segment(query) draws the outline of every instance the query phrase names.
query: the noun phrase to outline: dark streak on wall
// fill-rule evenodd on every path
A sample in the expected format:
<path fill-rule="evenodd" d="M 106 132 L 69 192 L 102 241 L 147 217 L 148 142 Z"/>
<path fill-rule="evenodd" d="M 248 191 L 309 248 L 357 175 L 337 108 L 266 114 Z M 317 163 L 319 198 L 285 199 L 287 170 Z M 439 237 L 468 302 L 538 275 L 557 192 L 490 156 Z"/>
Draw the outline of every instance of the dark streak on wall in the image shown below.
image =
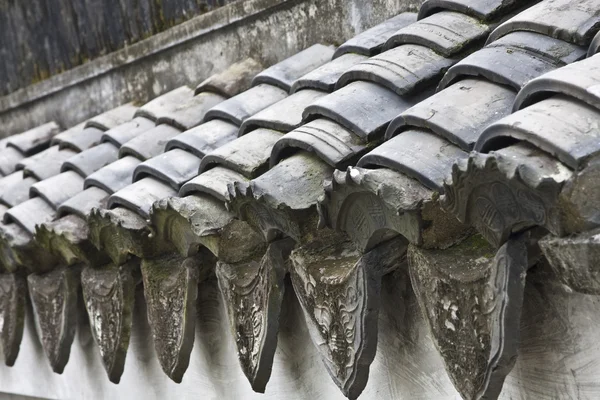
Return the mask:
<path fill-rule="evenodd" d="M 235 0 L 0 0 L 0 96 L 2 96 L 98 57 L 129 45 L 212 9 Z"/>

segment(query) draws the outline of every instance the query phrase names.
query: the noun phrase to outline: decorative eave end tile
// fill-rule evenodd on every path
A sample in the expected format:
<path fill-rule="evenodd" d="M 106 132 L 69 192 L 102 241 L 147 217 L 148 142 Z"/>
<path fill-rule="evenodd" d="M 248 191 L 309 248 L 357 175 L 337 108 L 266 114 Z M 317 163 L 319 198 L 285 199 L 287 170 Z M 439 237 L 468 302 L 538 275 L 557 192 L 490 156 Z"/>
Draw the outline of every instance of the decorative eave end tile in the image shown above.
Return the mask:
<path fill-rule="evenodd" d="M 218 263 L 216 273 L 226 306 L 230 325 L 237 347 L 240 364 L 254 391 L 263 393 L 270 377 L 273 363 L 273 359 L 277 345 L 277 337 L 279 329 L 279 317 L 284 290 L 284 279 L 287 269 L 285 263 L 294 243 L 290 238 L 272 243 L 261 260 L 253 260 L 236 264 Z"/>
<path fill-rule="evenodd" d="M 156 352 L 160 365 L 168 377 L 177 383 L 181 382 L 189 364 L 191 350 L 193 346 L 196 315 L 196 303 L 199 279 L 202 267 L 215 261 L 211 258 L 205 259 L 206 254 L 187 259 L 172 253 L 167 255 L 151 259 L 142 259 L 141 269 L 147 306 L 148 320 L 152 330 L 152 335 Z"/>
<path fill-rule="evenodd" d="M 426 250 L 411 245 L 408 252 L 411 280 L 421 308 L 429 325 L 431 336 L 444 362 L 451 381 L 465 400 L 496 399 L 499 395 L 506 377 L 511 370 L 516 360 L 519 342 L 520 322 L 526 272 L 528 265 L 526 244 L 523 237 L 512 238 L 495 253 L 493 249 L 480 235 L 476 235 L 447 250 Z"/>
<path fill-rule="evenodd" d="M 98 268 L 86 267 L 82 270 L 81 281 L 85 306 L 88 313 L 91 330 L 96 343 L 99 349 L 103 364 L 110 381 L 114 383 L 119 383 L 124 367 L 131 331 L 136 281 L 134 276 L 136 268 L 140 265 L 134 261 L 120 266 L 109 264 Z"/>
<path fill-rule="evenodd" d="M 13 366 L 19 353 L 20 345 L 22 339 L 23 333 L 26 308 L 27 284 L 25 279 L 20 273 L 6 273 L 0 275 L 0 342 L 5 360 L 6 366 Z"/>
<path fill-rule="evenodd" d="M 28 276 L 29 295 L 32 301 L 37 327 L 42 344 L 53 371 L 58 374 L 62 373 L 69 359 L 71 347 L 76 330 L 77 322 L 77 303 L 80 286 L 80 270 L 77 266 L 69 267 L 62 266 L 43 274 L 32 274 Z"/>
<path fill-rule="evenodd" d="M 347 398 L 356 400 L 367 384 L 370 365 L 375 356 L 377 345 L 377 329 L 381 282 L 381 278 L 384 273 L 401 265 L 405 259 L 406 243 L 403 239 L 395 238 L 364 255 L 356 251 L 352 243 L 336 235 L 330 240 L 318 240 L 293 251 L 290 257 L 292 262 L 291 273 L 293 286 L 302 307 L 312 340 L 318 349 L 330 375 Z"/>
<path fill-rule="evenodd" d="M 498 246 L 505 242 L 515 227 L 543 226 L 554 234 L 562 235 L 565 228 L 563 215 L 559 212 L 561 207 L 565 206 L 559 197 L 563 184 L 571 177 L 572 172 L 560 162 L 527 144 L 520 143 L 489 154 L 471 153 L 468 160 L 454 164 L 451 179 L 445 182 L 445 195 L 442 199 L 443 206 L 461 221 L 475 227 L 491 243 Z"/>

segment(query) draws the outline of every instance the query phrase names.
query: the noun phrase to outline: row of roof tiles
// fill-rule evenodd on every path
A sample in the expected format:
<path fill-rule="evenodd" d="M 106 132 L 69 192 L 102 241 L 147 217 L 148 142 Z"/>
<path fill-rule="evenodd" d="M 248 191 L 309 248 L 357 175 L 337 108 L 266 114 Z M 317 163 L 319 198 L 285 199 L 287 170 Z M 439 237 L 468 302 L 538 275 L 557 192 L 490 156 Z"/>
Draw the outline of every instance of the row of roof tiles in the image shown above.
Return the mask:
<path fill-rule="evenodd" d="M 585 161 L 596 154 L 598 138 L 592 125 L 597 117 L 595 94 L 580 96 L 583 78 L 594 82 L 595 57 L 576 65 L 577 76 L 565 68 L 550 72 L 593 53 L 600 8 L 594 1 L 547 0 L 536 5 L 520 2 L 428 0 L 417 15 L 404 13 L 362 34 L 336 49 L 318 44 L 258 74 L 261 65 L 250 59 L 199 85 L 195 92 L 184 86 L 137 109 L 128 104 L 63 133 L 52 123 L 4 140 L 0 158 L 3 162 L 0 199 L 6 207 L 0 243 L 3 265 L 7 272 L 30 271 L 29 288 L 37 312 L 47 319 L 62 318 L 60 325 L 73 326 L 68 315 L 59 316 L 44 310 L 44 273 L 63 279 L 67 272 L 60 266 L 87 263 L 88 293 L 95 278 L 94 269 L 108 263 L 125 264 L 130 255 L 149 260 L 179 250 L 185 257 L 197 251 L 198 239 L 169 236 L 167 225 L 151 227 L 146 220 L 159 221 L 161 211 L 171 209 L 191 220 L 195 212 L 203 216 L 201 238 L 224 228 L 236 214 L 272 242 L 274 232 L 282 232 L 303 245 L 315 227 L 310 210 L 316 210 L 324 180 L 334 180 L 319 208 L 323 223 L 345 231 L 364 253 L 374 249 L 373 234 L 340 218 L 349 181 L 360 187 L 369 171 L 349 169 L 347 178 L 334 170 L 352 165 L 375 170 L 380 184 L 374 193 L 399 210 L 398 200 L 380 189 L 389 186 L 393 193 L 418 190 L 417 201 L 432 199 L 433 191 L 445 193 L 444 180 L 455 164 L 468 159 L 468 151 L 497 149 L 505 137 L 519 138 L 556 156 L 565 164 L 565 174 L 585 167 Z M 354 399 L 363 390 L 374 351 L 373 343 L 360 357 L 353 356 L 357 342 L 340 351 L 352 361 L 348 371 L 340 369 L 339 360 L 324 352 L 323 357 L 330 374 L 346 395 Z M 172 311 L 149 308 L 157 352 L 167 375 L 179 382 L 189 362 L 190 342 L 159 343 L 171 327 L 160 321 Z M 241 363 L 255 390 L 264 390 L 270 369 L 269 356 L 243 355 L 247 344 L 239 343 Z M 73 332 L 65 328 L 66 339 L 42 328 L 44 347 L 56 372 L 66 365 Z M 428 237 L 425 230 L 398 230 L 413 244 L 437 247 L 454 243 L 468 231 L 456 221 L 448 238 Z M 102 352 L 111 380 L 118 381 L 123 366 L 113 364 L 117 348 L 95 336 Z M 301 275 L 292 273 L 294 285 L 307 314 L 307 324 L 315 324 L 313 305 L 306 301 Z M 487 387 L 456 385 L 465 398 L 474 398 L 473 390 L 498 392 L 502 382 Z M 579 116 L 577 126 L 564 126 L 548 109 Z M 199 240 L 221 260 L 231 256 L 207 241 Z M 275 344 L 261 340 L 257 353 L 273 353 Z M 14 338 L 6 363 L 15 362 L 19 339 Z M 216 209 L 210 208 L 210 216 L 195 204 L 217 200 Z M 568 97 L 537 101 L 547 92 L 561 92 Z M 153 236 L 178 242 L 159 246 L 147 235 L 155 230 Z M 447 232 L 448 218 L 441 218 L 435 227 Z M 314 342 L 328 341 L 317 328 Z M 187 314 L 173 318 L 189 326 Z M 545 84 L 534 78 L 550 71 Z M 50 149 L 29 157 L 50 141 Z M 229 312 L 234 321 L 237 304 L 230 304 Z M 486 126 L 505 117 L 501 122 L 484 131 Z M 456 378 L 466 371 L 449 371 Z M 219 280 L 226 284 L 228 278 L 218 273 Z M 353 330 L 365 321 L 359 316 Z M 223 208 L 226 201 L 234 214 Z M 355 340 L 367 341 L 368 334 Z"/>

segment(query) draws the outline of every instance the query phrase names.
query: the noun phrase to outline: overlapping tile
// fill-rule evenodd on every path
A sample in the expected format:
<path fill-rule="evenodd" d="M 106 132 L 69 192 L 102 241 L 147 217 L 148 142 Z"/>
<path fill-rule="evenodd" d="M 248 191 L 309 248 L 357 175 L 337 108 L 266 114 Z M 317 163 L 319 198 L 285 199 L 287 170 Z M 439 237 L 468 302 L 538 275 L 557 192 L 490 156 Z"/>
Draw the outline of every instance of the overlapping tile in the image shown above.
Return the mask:
<path fill-rule="evenodd" d="M 559 279 L 573 290 L 598 294 L 595 264 L 598 186 L 596 64 L 595 57 L 557 70 L 595 52 L 591 38 L 595 34 L 598 4 L 586 0 L 547 0 L 528 10 L 530 3 L 493 0 L 429 0 L 422 5 L 417 23 L 414 14 L 402 14 L 342 45 L 338 50 L 318 44 L 256 75 L 261 65 L 251 59 L 190 89 L 180 88 L 129 114 L 129 121 L 109 127 L 111 118 L 99 118 L 55 139 L 58 145 L 29 160 L 17 147 L 4 147 L 6 171 L 18 160 L 20 171 L 0 179 L 0 202 L 5 221 L 0 227 L 0 258 L 7 273 L 1 276 L 5 323 L 0 331 L 7 363 L 14 363 L 22 329 L 22 275 L 27 272 L 45 349 L 55 371 L 61 372 L 68 359 L 74 321 L 60 312 L 74 307 L 79 274 L 92 330 L 110 381 L 120 381 L 128 346 L 135 286 L 142 280 L 155 348 L 162 368 L 170 378 L 179 383 L 188 367 L 193 338 L 198 281 L 216 271 L 241 366 L 255 392 L 265 391 L 273 365 L 285 275 L 289 272 L 312 338 L 333 381 L 348 398 L 357 398 L 366 386 L 376 347 L 379 287 L 387 272 L 407 268 L 433 339 L 455 386 L 464 399 L 497 398 L 516 357 L 525 272 L 540 256 L 536 241 L 546 233 L 539 246 Z"/>

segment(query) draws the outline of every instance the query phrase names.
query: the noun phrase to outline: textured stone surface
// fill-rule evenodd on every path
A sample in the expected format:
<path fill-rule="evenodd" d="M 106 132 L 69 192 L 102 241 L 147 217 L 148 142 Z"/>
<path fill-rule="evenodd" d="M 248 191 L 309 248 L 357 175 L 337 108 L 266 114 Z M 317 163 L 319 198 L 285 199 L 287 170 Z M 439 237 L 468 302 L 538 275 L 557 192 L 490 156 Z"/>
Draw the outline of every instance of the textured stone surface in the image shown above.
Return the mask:
<path fill-rule="evenodd" d="M 203 0 L 199 2 L 188 2 L 181 0 L 163 3 L 155 3 L 149 0 L 139 2 L 127 1 L 113 8 L 104 3 L 95 3 L 91 1 L 70 1 L 57 4 L 45 1 L 40 3 L 36 13 L 20 4 L 5 3 L 2 8 L 1 33 L 7 40 L 3 42 L 6 65 L 1 69 L 3 78 L 0 84 L 0 96 L 87 62 L 91 59 L 97 58 L 109 52 L 125 47 L 207 11 L 231 2 L 231 0 Z M 40 42 L 40 38 L 45 38 L 45 45 Z"/>
<path fill-rule="evenodd" d="M 323 181 L 331 174 L 332 170 L 330 166 L 320 160 L 313 154 L 302 152 L 282 161 L 275 167 L 249 183 L 241 182 L 229 186 L 231 199 L 227 205 L 241 218 L 246 221 L 262 234 L 267 242 L 281 234 L 292 237 L 295 241 L 301 241 L 306 234 L 311 235 L 317 224 L 316 203 L 322 192 Z"/>
<path fill-rule="evenodd" d="M 89 234 L 90 239 L 95 246 L 109 255 L 115 264 L 119 265 L 125 263 L 131 254 L 135 255 L 140 257 L 151 252 L 152 247 L 149 243 L 148 237 L 151 232 L 144 219 L 137 214 L 127 209 L 121 208 L 117 208 L 114 210 L 99 209 L 93 209 L 88 218 Z"/>
<path fill-rule="evenodd" d="M 88 240 L 89 230 L 85 219 L 85 214 L 79 213 L 79 215 L 75 214 L 70 214 L 66 216 L 44 224 L 38 225 L 36 231 L 36 242 L 45 249 L 58 257 L 68 265 L 73 265 L 79 263 L 83 263 L 89 265 L 98 265 L 108 263 L 108 257 L 103 253 L 98 251 Z"/>
<path fill-rule="evenodd" d="M 598 263 L 600 247 L 600 240 L 599 231 L 595 230 L 572 236 L 562 238 L 554 237 L 549 235 L 540 241 L 540 246 L 555 274 L 565 285 L 574 290 L 583 293 L 594 295 L 600 295 L 600 274 Z"/>
<path fill-rule="evenodd" d="M 275 321 L 287 318 L 286 309 L 295 304 L 289 293 L 299 295 L 311 336 L 319 345 L 312 359 L 323 358 L 334 381 L 348 397 L 355 398 L 365 389 L 368 396 L 396 398 L 439 398 L 456 395 L 446 375 L 438 350 L 454 384 L 464 398 L 497 398 L 515 358 L 517 333 L 519 284 L 504 277 L 522 270 L 538 261 L 540 270 L 547 267 L 544 259 L 539 260 L 540 249 L 532 248 L 530 260 L 516 254 L 514 233 L 537 226 L 528 219 L 511 221 L 502 228 L 499 238 L 491 235 L 493 244 L 501 247 L 497 258 L 514 255 L 506 268 L 493 255 L 492 247 L 479 238 L 459 241 L 473 233 L 472 227 L 458 222 L 453 215 L 440 208 L 440 193 L 448 187 L 441 184 L 455 158 L 464 158 L 488 118 L 500 117 L 510 110 L 512 88 L 498 85 L 502 64 L 492 63 L 489 69 L 497 75 L 485 75 L 483 66 L 477 66 L 474 82 L 485 82 L 487 87 L 504 91 L 505 96 L 494 98 L 495 89 L 486 101 L 479 101 L 466 90 L 458 96 L 439 97 L 411 121 L 400 123 L 398 134 L 372 153 L 382 159 L 360 164 L 375 169 L 349 168 L 345 173 L 336 171 L 330 184 L 333 167 L 352 165 L 360 153 L 379 145 L 382 133 L 389 121 L 378 120 L 375 135 L 362 137 L 330 120 L 329 132 L 321 131 L 319 126 L 303 133 L 316 139 L 300 137 L 276 150 L 271 141 L 261 142 L 253 132 L 234 141 L 238 146 L 229 147 L 225 158 L 209 164 L 201 175 L 182 188 L 179 195 L 186 194 L 186 198 L 177 198 L 174 191 L 179 185 L 167 186 L 161 173 L 174 166 L 175 174 L 184 170 L 190 177 L 195 170 L 185 163 L 174 165 L 177 157 L 165 157 L 166 165 L 156 164 L 151 185 L 146 177 L 127 189 L 130 194 L 121 197 L 134 212 L 121 207 L 111 210 L 93 211 L 89 217 L 90 233 L 84 221 L 90 209 L 79 203 L 77 214 L 55 220 L 38 229 L 34 239 L 14 223 L 0 224 L 0 258 L 7 271 L 51 271 L 64 261 L 73 264 L 82 261 L 97 269 L 111 260 L 121 263 L 142 259 L 146 278 L 137 293 L 145 292 L 146 301 L 132 317 L 140 319 L 143 326 L 148 326 L 143 316 L 149 315 L 156 355 L 149 340 L 141 348 L 150 351 L 150 358 L 133 360 L 146 367 L 129 372 L 141 376 L 146 370 L 165 371 L 175 382 L 180 382 L 189 363 L 193 363 L 193 331 L 206 331 L 213 322 L 209 317 L 192 329 L 196 317 L 210 309 L 199 304 L 214 291 L 218 279 L 225 293 L 225 338 L 238 346 L 215 346 L 214 340 L 196 342 L 210 351 L 195 367 L 192 378 L 199 387 L 207 379 L 212 389 L 225 397 L 248 398 L 248 384 L 243 391 L 234 384 L 226 385 L 240 376 L 239 369 L 232 369 L 225 374 L 215 354 L 227 351 L 242 362 L 242 370 L 255 390 L 263 391 L 270 376 L 289 376 L 289 372 L 298 370 L 303 361 L 295 357 L 293 363 L 273 364 L 270 359 L 277 360 L 277 349 L 290 352 L 287 344 L 277 332 Z M 540 205 L 536 192 L 543 186 L 555 219 L 541 226 L 561 235 L 587 229 L 597 221 L 598 157 L 592 152 L 577 171 L 572 171 L 554 158 L 524 142 L 494 141 L 501 149 L 491 155 L 505 157 L 499 180 L 519 195 L 517 204 L 501 205 L 517 209 L 522 203 L 531 208 Z M 386 343 L 383 365 L 388 365 L 388 383 L 370 389 L 367 380 L 371 363 L 375 359 L 373 339 L 378 333 L 376 319 L 382 287 L 391 281 L 398 282 L 397 297 L 383 306 L 396 309 L 403 317 L 404 296 L 409 290 L 407 268 L 388 267 L 385 257 L 396 257 L 402 265 L 407 241 L 412 245 L 411 255 L 416 259 L 410 274 L 426 319 L 413 319 L 407 328 L 398 318 L 392 330 L 393 345 Z M 594 272 L 586 258 L 588 253 L 580 251 L 576 257 L 571 256 L 578 240 L 584 242 L 587 250 L 594 248 L 589 232 L 566 238 L 547 237 L 557 249 L 551 266 L 560 284 L 544 281 L 552 294 L 558 290 L 594 290 Z M 569 376 L 570 382 L 559 387 L 559 397 L 569 397 L 575 388 L 585 390 L 581 369 L 594 370 L 593 364 L 579 354 L 586 336 L 581 334 L 575 342 L 570 338 L 572 354 L 564 358 L 558 345 L 552 352 L 561 355 L 558 362 L 544 362 L 562 372 L 554 377 L 538 376 L 535 380 L 544 383 L 544 388 L 528 388 L 524 375 L 508 392 L 510 397 L 529 396 L 532 391 L 546 397 L 564 376 Z M 126 326 L 120 325 L 127 312 L 118 290 L 106 313 L 116 310 L 115 326 L 89 321 L 105 346 L 101 358 L 111 380 L 118 380 L 124 371 Z M 304 257 L 293 269 L 291 282 L 296 286 L 295 291 L 284 291 L 283 267 L 270 286 L 275 303 L 287 296 L 290 300 L 280 309 L 272 306 L 260 292 L 275 259 L 267 255 L 259 262 L 269 243 L 289 235 L 299 245 L 295 254 Z M 274 389 L 280 397 L 309 396 L 328 396 L 325 369 L 313 365 L 302 376 Z M 363 118 L 375 118 L 383 112 L 386 118 L 394 107 L 387 102 L 370 104 L 368 96 L 355 99 L 355 113 L 368 109 Z M 452 327 L 434 313 L 449 311 L 461 316 L 475 314 L 474 322 L 469 320 L 463 334 L 455 338 Z M 394 352 L 407 353 L 398 340 L 405 331 L 412 345 L 420 342 L 419 357 L 394 358 Z M 565 57 L 551 58 L 557 64 L 573 61 L 581 52 L 558 42 L 555 50 Z M 484 207 L 472 206 L 468 192 L 458 206 L 487 218 L 494 213 Z M 101 208 L 111 206 L 103 200 L 109 193 L 97 188 L 83 197 Z M 358 296 L 359 300 L 342 300 L 339 310 L 332 307 L 329 298 L 345 290 L 349 297 Z M 115 276 L 113 272 L 93 282 L 115 289 Z M 356 304 L 366 306 L 366 311 L 348 323 L 348 312 Z M 439 112 L 436 103 L 463 105 L 474 117 L 450 107 Z M 536 227 L 527 238 L 530 245 L 547 232 Z M 588 276 L 587 287 L 573 285 L 572 275 Z M 536 50 L 533 42 L 524 43 L 523 54 L 535 58 Z M 439 300 L 440 290 L 455 299 L 456 307 L 446 306 L 445 298 Z M 157 381 L 158 393 L 167 386 L 157 377 L 146 381 L 149 387 Z M 511 75 L 509 69 L 504 76 L 515 80 L 509 84 L 516 88 L 523 76 Z M 464 269 L 478 269 L 476 279 L 464 278 Z M 439 26 L 423 35 L 428 40 L 444 30 Z M 347 326 L 358 326 L 350 347 Z M 482 315 L 480 297 L 493 304 Z M 34 249 L 45 241 L 50 242 L 50 252 Z M 194 288 L 206 276 L 210 284 L 202 290 Z M 97 302 L 90 312 L 98 318 L 103 312 Z M 221 260 L 216 277 L 212 276 L 215 256 Z M 588 318 L 590 307 L 583 306 L 575 312 Z M 334 226 L 343 232 L 316 229 L 318 216 L 321 228 Z M 431 331 L 434 346 L 423 338 L 427 329 Z M 498 40 L 511 42 L 518 32 L 514 32 Z M 519 59 L 506 56 L 506 65 L 517 64 Z M 100 247 L 101 251 L 90 250 L 88 238 Z M 481 190 L 498 181 L 481 181 Z M 384 250 L 393 243 L 402 248 L 397 251 Z M 547 42 L 540 42 L 539 54 L 547 50 Z M 306 336 L 305 323 L 294 326 Z M 560 306 L 574 314 L 572 306 L 565 302 Z M 323 150 L 334 143 L 337 154 Z M 271 115 L 279 121 L 294 115 Z M 570 372 L 564 375 L 561 363 L 568 364 Z M 97 352 L 88 350 L 89 365 Z M 295 270 L 307 273 L 302 278 L 294 277 Z M 432 92 L 419 90 L 419 98 L 427 96 Z M 342 261 L 342 268 L 329 268 L 337 261 Z M 169 190 L 152 190 L 154 183 Z M 481 294 L 474 300 L 469 296 L 469 291 Z M 487 197 L 496 198 L 497 191 L 491 190 Z M 255 160 L 244 156 L 249 151 L 256 156 Z M 82 329 L 90 344 L 89 329 Z M 244 312 L 251 304 L 256 313 Z M 56 234 L 54 242 L 43 235 Z M 439 7 L 428 18 L 441 14 Z M 572 92 L 581 94 L 584 84 Z M 310 346 L 304 346 L 306 355 L 311 354 Z M 176 149 L 169 156 L 188 150 Z M 451 0 L 446 3 L 451 10 L 455 5 Z M 350 110 L 348 119 L 358 117 Z M 165 195 L 171 197 L 149 204 Z M 475 153 L 470 158 L 489 156 Z M 526 63 L 529 72 L 537 69 Z M 307 268 L 298 267 L 301 263 L 310 264 Z M 313 284 L 319 290 L 305 289 Z M 281 323 L 280 332 L 289 328 Z M 539 374 L 540 365 L 531 369 Z M 216 133 L 214 143 L 222 140 Z M 289 267 L 282 259 L 278 265 Z M 339 106 L 333 100 L 330 109 Z M 204 373 L 198 381 L 198 369 Z M 594 99 L 593 89 L 587 99 Z M 408 87 L 419 88 L 409 81 Z M 381 375 L 373 378 L 382 383 Z M 459 77 L 471 75 L 463 71 Z M 457 140 L 464 133 L 464 142 Z"/>

